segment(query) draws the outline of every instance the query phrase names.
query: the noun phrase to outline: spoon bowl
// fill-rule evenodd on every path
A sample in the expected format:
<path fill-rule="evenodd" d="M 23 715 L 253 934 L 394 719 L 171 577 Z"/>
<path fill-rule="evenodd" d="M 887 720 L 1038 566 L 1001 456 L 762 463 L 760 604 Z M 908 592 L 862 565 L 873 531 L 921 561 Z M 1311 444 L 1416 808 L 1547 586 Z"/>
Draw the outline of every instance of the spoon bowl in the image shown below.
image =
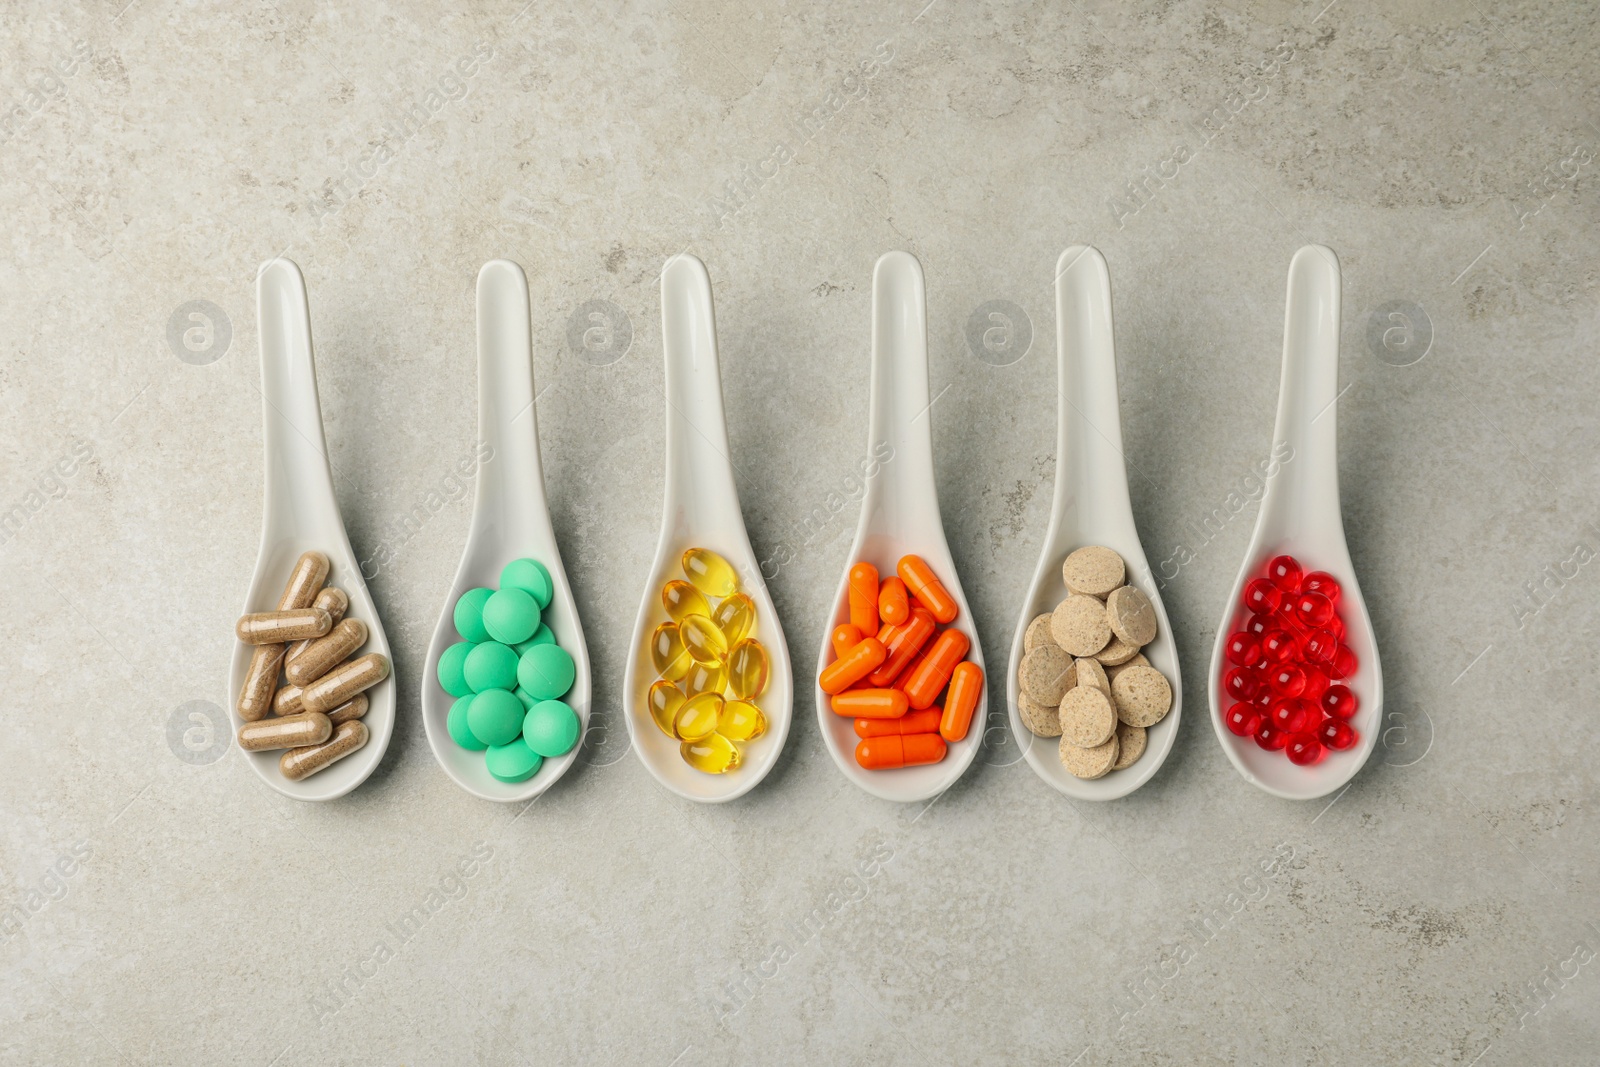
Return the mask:
<path fill-rule="evenodd" d="M 653 778 L 673 793 L 700 802 L 725 802 L 746 794 L 770 772 L 781 752 L 792 722 L 793 687 L 791 662 L 779 618 L 747 535 L 737 494 L 722 398 L 712 290 L 704 263 L 690 254 L 679 254 L 668 260 L 661 275 L 661 287 L 666 396 L 666 450 L 664 507 L 661 533 L 636 622 L 624 680 L 625 717 L 633 748 Z M 666 582 L 687 577 L 681 560 L 690 548 L 706 548 L 723 557 L 738 573 L 741 591 L 754 601 L 757 618 L 751 633 L 769 651 L 770 679 L 766 691 L 755 699 L 769 722 L 765 733 L 751 741 L 736 742 L 741 751 L 741 765 L 720 775 L 703 773 L 683 761 L 679 741 L 664 734 L 649 711 L 648 691 L 657 676 L 649 649 L 649 637 L 658 625 L 669 620 L 661 597 Z"/>
<path fill-rule="evenodd" d="M 427 740 L 438 763 L 461 788 L 483 799 L 506 802 L 533 799 L 560 779 L 576 760 L 589 719 L 592 693 L 590 663 L 578 613 L 550 520 L 542 472 L 532 371 L 531 318 L 526 278 L 519 265 L 497 259 L 484 265 L 477 280 L 478 409 L 479 427 L 474 505 L 467 545 L 429 646 L 420 691 Z M 501 570 L 519 558 L 534 558 L 548 569 L 553 589 L 551 604 L 541 612 L 541 623 L 549 625 L 558 645 L 572 656 L 576 668 L 573 686 L 562 699 L 580 716 L 580 733 L 574 746 L 563 756 L 545 759 L 533 777 L 518 783 L 501 782 L 489 773 L 483 752 L 464 749 L 449 735 L 447 719 L 455 699 L 438 683 L 438 660 L 448 647 L 461 640 L 454 623 L 454 608 L 461 595 L 476 587 L 498 588 Z"/>
<path fill-rule="evenodd" d="M 1057 463 L 1051 521 L 1039 562 L 1016 629 L 1007 675 L 1009 724 L 1034 772 L 1065 795 L 1084 800 L 1113 800 L 1127 795 L 1145 784 L 1162 766 L 1177 736 L 1182 708 L 1182 690 L 1176 642 L 1134 522 L 1122 443 L 1109 272 L 1103 256 L 1093 247 L 1074 246 L 1061 253 L 1056 272 L 1059 383 Z M 1024 724 L 1018 711 L 1019 675 L 1026 629 L 1035 616 L 1052 610 L 1067 593 L 1062 580 L 1061 565 L 1071 551 L 1092 544 L 1114 549 L 1126 563 L 1127 581 L 1148 595 L 1157 617 L 1157 637 L 1140 651 L 1167 678 L 1172 690 L 1172 710 L 1146 732 L 1146 749 L 1136 763 L 1093 780 L 1077 778 L 1060 762 L 1057 739 L 1036 737 Z"/>
<path fill-rule="evenodd" d="M 858 562 L 873 563 L 884 577 L 893 575 L 900 557 L 911 554 L 922 556 L 960 606 L 952 627 L 965 633 L 971 643 L 965 658 L 984 669 L 979 637 L 944 533 L 934 477 L 928 380 L 925 285 L 920 262 L 907 252 L 889 252 L 876 261 L 873 280 L 872 357 L 868 454 L 880 467 L 867 481 L 858 527 L 825 629 L 817 666 L 818 675 L 834 658 L 829 634 L 849 617 L 849 569 Z M 830 698 L 818 685 L 815 691 L 818 722 L 826 748 L 844 776 L 871 795 L 890 801 L 913 802 L 935 797 L 953 785 L 969 767 L 981 746 L 988 682 L 965 738 L 950 745 L 942 762 L 892 770 L 868 770 L 856 763 L 853 721 L 832 712 Z"/>
<path fill-rule="evenodd" d="M 1336 429 L 1341 278 L 1337 256 L 1327 247 L 1312 245 L 1300 249 L 1292 260 L 1288 281 L 1281 385 L 1273 437 L 1273 457 L 1281 466 L 1268 480 L 1255 528 L 1217 633 L 1207 681 L 1213 727 L 1229 760 L 1244 778 L 1271 794 L 1289 799 L 1315 799 L 1341 788 L 1362 768 L 1374 748 L 1382 719 L 1382 674 L 1373 629 L 1347 547 L 1340 506 Z M 1224 651 L 1229 637 L 1251 614 L 1240 604 L 1245 583 L 1261 575 L 1268 559 L 1282 553 L 1293 555 L 1307 572 L 1319 570 L 1333 574 L 1343 589 L 1337 608 L 1347 630 L 1344 642 L 1359 659 L 1357 672 L 1342 681 L 1357 697 L 1358 709 L 1351 721 L 1360 738 L 1350 750 L 1330 751 L 1318 765 L 1296 766 L 1281 752 L 1265 752 L 1252 738 L 1233 735 L 1223 719 L 1232 702 L 1221 690 L 1221 676 L 1229 668 Z"/>
<path fill-rule="evenodd" d="M 249 613 L 276 610 L 286 582 L 300 554 L 313 549 L 325 554 L 331 564 L 325 584 L 338 586 L 350 597 L 346 616 L 366 623 L 369 637 L 359 654 L 379 653 L 392 661 L 386 636 L 347 535 L 334 490 L 316 382 L 308 302 L 303 278 L 296 264 L 280 257 L 263 263 L 256 282 L 264 406 L 265 488 L 263 531 L 258 558 L 243 611 Z M 273 789 L 296 800 L 327 801 L 344 795 L 365 781 L 381 761 L 391 737 L 395 718 L 395 681 L 392 675 L 366 692 L 370 707 L 363 719 L 370 737 L 362 748 L 301 781 L 290 781 L 279 772 L 280 750 L 242 752 L 252 768 Z M 237 642 L 231 664 L 229 709 L 235 731 L 242 723 L 235 706 L 253 655 L 252 646 Z"/>

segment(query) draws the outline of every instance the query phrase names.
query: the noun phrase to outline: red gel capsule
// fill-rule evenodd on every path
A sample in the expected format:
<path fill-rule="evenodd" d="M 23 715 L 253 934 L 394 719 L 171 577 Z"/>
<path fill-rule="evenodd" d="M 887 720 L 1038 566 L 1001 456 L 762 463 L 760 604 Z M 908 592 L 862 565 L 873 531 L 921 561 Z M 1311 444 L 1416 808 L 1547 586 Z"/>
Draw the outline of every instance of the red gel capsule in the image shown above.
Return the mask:
<path fill-rule="evenodd" d="M 1338 649 L 1333 662 L 1327 667 L 1327 672 L 1331 678 L 1337 680 L 1347 678 L 1354 674 L 1358 667 L 1358 661 L 1355 655 L 1347 646 L 1341 645 Z"/>
<path fill-rule="evenodd" d="M 1267 632 L 1261 639 L 1261 650 L 1267 664 L 1281 664 L 1298 658 L 1300 651 L 1299 643 L 1287 630 L 1275 629 Z"/>
<path fill-rule="evenodd" d="M 1338 639 L 1330 629 L 1319 629 L 1311 633 L 1303 643 L 1305 654 L 1313 663 L 1326 665 L 1333 663 L 1338 647 Z"/>
<path fill-rule="evenodd" d="M 1263 722 L 1263 716 L 1255 706 L 1244 703 L 1235 703 L 1225 715 L 1225 724 L 1232 734 L 1243 737 L 1253 737 Z"/>
<path fill-rule="evenodd" d="M 1269 615 L 1253 614 L 1247 618 L 1243 628 L 1244 632 L 1259 638 L 1272 629 L 1277 628 L 1274 619 Z"/>
<path fill-rule="evenodd" d="M 1321 718 L 1321 712 L 1307 705 L 1303 700 L 1291 698 L 1275 701 L 1269 711 L 1269 719 L 1274 726 L 1288 733 L 1302 732 L 1313 728 Z"/>
<path fill-rule="evenodd" d="M 1274 726 L 1269 722 L 1264 722 L 1255 733 L 1255 740 L 1259 747 L 1268 751 L 1278 751 L 1284 748 L 1288 739 L 1288 735 Z"/>
<path fill-rule="evenodd" d="M 1286 593 L 1299 592 L 1303 573 L 1301 565 L 1293 556 L 1285 554 L 1274 557 L 1268 562 L 1266 573 L 1268 579 L 1275 585 Z"/>
<path fill-rule="evenodd" d="M 1317 593 L 1336 605 L 1339 600 L 1342 590 L 1339 582 L 1330 574 L 1324 571 L 1313 571 L 1303 577 L 1300 589 L 1302 593 Z"/>
<path fill-rule="evenodd" d="M 1328 715 L 1339 720 L 1348 720 L 1355 714 L 1359 706 L 1358 698 L 1349 688 L 1341 684 L 1336 684 L 1328 687 L 1320 699 L 1320 708 Z"/>
<path fill-rule="evenodd" d="M 1295 602 L 1295 614 L 1300 624 L 1313 628 L 1324 627 L 1334 615 L 1334 607 L 1331 601 L 1322 594 L 1302 592 Z"/>
<path fill-rule="evenodd" d="M 1240 668 L 1233 668 L 1226 672 L 1223 678 L 1223 688 L 1228 695 L 1238 701 L 1248 701 L 1257 693 L 1258 685 L 1253 675 Z"/>
<path fill-rule="evenodd" d="M 1303 692 L 1305 684 L 1305 673 L 1295 664 L 1282 664 L 1268 675 L 1267 682 L 1268 688 L 1282 698 L 1297 697 Z"/>
<path fill-rule="evenodd" d="M 1225 654 L 1229 661 L 1239 666 L 1248 667 L 1256 665 L 1261 660 L 1262 652 L 1260 641 L 1253 635 L 1241 630 L 1231 634 L 1225 647 Z"/>
<path fill-rule="evenodd" d="M 1351 748 L 1359 738 L 1358 733 L 1345 721 L 1334 718 L 1328 718 L 1323 720 L 1317 732 L 1318 739 L 1328 748 L 1341 751 Z"/>
<path fill-rule="evenodd" d="M 1291 762 L 1301 766 L 1311 765 L 1321 760 L 1325 753 L 1324 747 L 1314 734 L 1303 732 L 1291 735 L 1287 740 L 1285 751 Z"/>
<path fill-rule="evenodd" d="M 1270 614 L 1277 610 L 1282 601 L 1283 593 L 1266 578 L 1257 578 L 1247 584 L 1243 594 L 1243 603 L 1246 608 L 1258 614 Z"/>
<path fill-rule="evenodd" d="M 1300 697 L 1315 706 L 1331 684 L 1329 678 L 1320 671 L 1305 666 L 1304 670 L 1306 681 Z"/>

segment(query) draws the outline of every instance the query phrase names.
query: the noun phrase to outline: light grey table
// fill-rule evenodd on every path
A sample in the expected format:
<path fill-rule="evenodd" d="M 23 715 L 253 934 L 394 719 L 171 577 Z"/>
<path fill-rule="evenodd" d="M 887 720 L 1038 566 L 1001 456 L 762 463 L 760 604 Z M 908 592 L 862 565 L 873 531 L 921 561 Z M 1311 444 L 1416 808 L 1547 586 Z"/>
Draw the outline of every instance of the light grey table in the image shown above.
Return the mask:
<path fill-rule="evenodd" d="M 1290 2 L 852 5 L 645 3 L 583 13 L 515 0 L 442 14 L 423 1 L 11 4 L 0 51 L 0 138 L 4 688 L 0 1061 L 11 1063 L 1060 1063 L 1587 1063 L 1600 1033 L 1593 735 L 1599 544 L 1595 236 L 1599 25 L 1585 4 Z M 963 782 L 931 805 L 900 810 L 849 787 L 821 748 L 807 676 L 856 516 L 847 481 L 865 441 L 870 267 L 883 250 L 912 250 L 928 275 L 935 448 L 945 521 L 991 666 L 990 725 L 1015 617 L 1044 532 L 1054 461 L 1053 261 L 1076 242 L 1096 244 L 1111 264 L 1133 501 L 1151 561 L 1194 554 L 1164 591 L 1181 650 L 1188 705 L 1173 758 L 1143 791 L 1109 806 L 1073 804 L 1043 786 L 1000 729 Z M 1254 517 L 1228 500 L 1269 447 L 1288 261 L 1310 241 L 1336 248 L 1345 269 L 1341 426 L 1345 521 L 1383 650 L 1389 717 L 1374 760 L 1334 803 L 1285 804 L 1241 781 L 1211 735 L 1202 680 L 1218 617 Z M 626 642 L 657 531 L 663 436 L 657 270 L 683 248 L 706 260 L 716 287 L 731 441 L 756 550 L 793 556 L 771 583 L 801 674 L 794 732 L 777 771 L 741 803 L 702 809 L 664 794 L 628 750 L 617 698 Z M 498 808 L 466 796 L 433 764 L 417 712 L 422 653 L 464 541 L 469 509 L 450 469 L 473 446 L 473 279 L 482 261 L 503 255 L 530 275 L 546 477 L 595 662 L 598 707 L 583 762 L 531 808 Z M 262 787 L 234 748 L 185 731 L 226 705 L 231 634 L 257 548 L 262 478 L 253 272 L 279 253 L 305 268 L 337 491 L 358 551 L 387 556 L 371 585 L 396 654 L 401 722 L 379 773 L 341 803 L 302 807 Z M 971 326 L 998 305 L 1017 328 L 1004 344 L 970 346 Z"/>

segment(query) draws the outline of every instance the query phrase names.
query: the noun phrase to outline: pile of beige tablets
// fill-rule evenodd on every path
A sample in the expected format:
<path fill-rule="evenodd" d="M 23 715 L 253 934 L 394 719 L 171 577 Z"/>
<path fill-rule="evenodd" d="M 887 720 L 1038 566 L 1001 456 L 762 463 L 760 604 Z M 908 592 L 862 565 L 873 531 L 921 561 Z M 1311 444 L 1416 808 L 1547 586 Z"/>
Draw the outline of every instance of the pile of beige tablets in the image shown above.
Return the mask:
<path fill-rule="evenodd" d="M 1027 728 L 1040 737 L 1059 737 L 1059 758 L 1066 769 L 1079 778 L 1094 779 L 1135 764 L 1146 748 L 1146 729 L 1160 721 L 1171 709 L 1171 684 L 1139 651 L 1157 636 L 1157 615 L 1147 595 L 1126 582 L 1126 566 L 1118 553 L 1103 546 L 1087 546 L 1070 553 L 1061 569 L 1068 594 L 1053 611 L 1036 617 L 1025 631 L 1024 654 L 1019 670 L 1019 714 Z"/>
<path fill-rule="evenodd" d="M 388 677 L 391 663 L 379 652 L 350 659 L 368 640 L 368 627 L 359 619 L 345 618 L 350 599 L 339 587 L 323 586 L 329 572 L 329 560 L 322 552 L 308 551 L 299 558 L 280 599 L 278 611 L 242 615 L 236 627 L 237 638 L 255 648 L 236 706 L 243 723 L 236 735 L 241 748 L 250 751 L 287 749 L 280 760 L 280 771 L 288 780 L 302 780 L 365 746 L 370 734 L 362 719 L 370 705 L 365 691 Z M 288 682 L 279 689 L 280 673 Z"/>

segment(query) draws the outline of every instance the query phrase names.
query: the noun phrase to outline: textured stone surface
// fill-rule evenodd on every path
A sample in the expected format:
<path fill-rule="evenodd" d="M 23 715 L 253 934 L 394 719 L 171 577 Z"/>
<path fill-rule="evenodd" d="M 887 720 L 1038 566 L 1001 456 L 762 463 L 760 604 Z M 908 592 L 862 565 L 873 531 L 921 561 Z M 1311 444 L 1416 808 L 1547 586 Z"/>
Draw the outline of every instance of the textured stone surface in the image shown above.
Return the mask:
<path fill-rule="evenodd" d="M 0 254 L 0 493 L 27 514 L 0 546 L 4 699 L 0 1060 L 17 1063 L 1156 1063 L 1588 1063 L 1600 1034 L 1600 831 L 1592 730 L 1599 567 L 1573 557 L 1600 549 L 1595 166 L 1599 27 L 1585 4 L 1203 2 L 857 6 L 648 0 L 590 16 L 515 0 L 440 15 L 432 2 L 110 0 L 7 5 L 1 39 Z M 1286 269 L 1295 248 L 1315 240 L 1338 250 L 1345 273 L 1340 434 L 1345 521 L 1383 651 L 1390 720 L 1370 765 L 1333 804 L 1285 804 L 1242 782 L 1212 737 L 1200 680 L 1256 506 L 1200 532 L 1269 451 Z M 1137 794 L 1102 807 L 1065 801 L 1030 773 L 1003 729 L 1003 663 L 1048 519 L 1056 415 L 1052 265 L 1064 246 L 1099 246 L 1112 268 L 1132 500 L 1152 563 L 1193 552 L 1163 588 L 1188 682 L 1182 731 L 1165 769 Z M 807 685 L 857 509 L 827 510 L 864 450 L 870 271 L 892 247 L 919 255 L 927 273 L 937 474 L 947 530 L 990 664 L 990 745 L 958 786 L 932 804 L 899 809 L 852 789 L 825 755 Z M 301 806 L 263 787 L 234 748 L 207 765 L 182 761 L 167 732 L 190 700 L 225 705 L 231 638 L 260 533 L 261 445 L 253 272 L 276 253 L 302 264 L 311 295 L 322 402 L 341 504 L 358 553 L 393 552 L 371 586 L 395 652 L 401 719 L 381 770 L 342 802 Z M 664 434 L 657 270 L 685 247 L 707 261 L 716 291 L 730 436 L 757 553 L 793 555 L 771 584 L 801 677 L 788 749 L 768 781 L 737 804 L 700 808 L 664 793 L 628 750 L 618 703 L 625 646 L 656 537 Z M 473 279 L 497 255 L 522 262 L 530 277 L 546 481 L 594 659 L 597 705 L 586 757 L 529 809 L 492 807 L 458 790 L 430 758 L 415 697 L 424 650 L 462 548 L 470 506 L 446 479 L 474 439 Z M 619 361 L 568 347 L 569 325 L 586 301 L 608 301 L 633 338 Z M 1006 301 L 1032 329 L 1028 353 L 970 351 L 968 321 L 987 301 Z M 1425 313 L 1432 345 L 1417 354 L 1368 346 L 1374 314 L 1396 300 Z M 406 133 L 398 116 L 433 89 L 442 106 Z M 412 536 L 399 523 L 434 491 L 446 501 Z M 211 340 L 179 311 L 211 301 Z"/>

